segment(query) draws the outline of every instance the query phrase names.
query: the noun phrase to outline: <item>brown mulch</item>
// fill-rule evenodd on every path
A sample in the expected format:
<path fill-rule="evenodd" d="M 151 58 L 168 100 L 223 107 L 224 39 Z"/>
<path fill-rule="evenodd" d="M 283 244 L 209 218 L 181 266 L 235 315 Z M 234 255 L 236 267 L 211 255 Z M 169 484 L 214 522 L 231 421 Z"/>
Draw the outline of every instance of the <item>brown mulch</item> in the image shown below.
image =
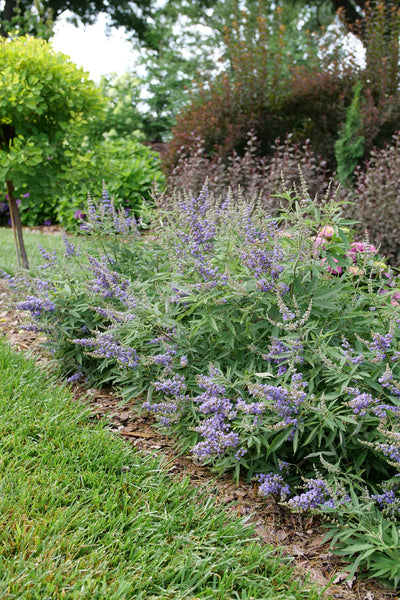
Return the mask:
<path fill-rule="evenodd" d="M 323 542 L 325 531 L 321 525 L 321 520 L 316 516 L 292 514 L 271 499 L 266 500 L 258 498 L 256 485 L 243 482 L 236 484 L 229 475 L 216 476 L 206 467 L 199 465 L 189 456 L 183 456 L 177 451 L 172 438 L 161 434 L 155 426 L 154 419 L 138 410 L 142 401 L 122 403 L 120 398 L 111 391 L 92 389 L 84 390 L 76 386 L 73 390 L 75 397 L 83 398 L 90 403 L 95 421 L 106 417 L 110 423 L 111 431 L 121 436 L 143 454 L 156 454 L 175 477 L 188 477 L 192 485 L 204 488 L 216 497 L 217 502 L 236 515 L 245 516 L 254 524 L 257 536 L 260 541 L 278 548 L 286 555 L 290 555 L 302 578 L 307 577 L 325 591 L 326 597 L 342 600 L 400 600 L 399 596 L 374 580 L 355 577 L 346 582 L 346 565 L 330 551 L 329 544 Z M 11 295 L 5 280 L 0 280 L 0 331 L 15 350 L 24 352 L 34 357 L 41 366 L 48 366 L 48 359 L 42 347 L 44 336 L 24 329 L 25 315 L 11 306 Z M 48 233 L 54 233 L 47 228 Z"/>

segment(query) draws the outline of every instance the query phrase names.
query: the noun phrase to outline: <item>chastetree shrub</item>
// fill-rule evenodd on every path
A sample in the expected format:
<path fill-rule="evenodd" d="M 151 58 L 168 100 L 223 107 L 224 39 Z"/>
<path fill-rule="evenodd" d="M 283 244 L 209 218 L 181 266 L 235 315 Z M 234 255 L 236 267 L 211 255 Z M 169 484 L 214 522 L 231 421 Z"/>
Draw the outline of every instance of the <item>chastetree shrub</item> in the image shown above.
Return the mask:
<path fill-rule="evenodd" d="M 275 219 L 228 191 L 223 202 L 216 205 L 205 186 L 199 194 L 177 193 L 166 209 L 153 213 L 157 235 L 150 239 L 141 233 L 134 218 L 117 209 L 105 189 L 100 201 L 89 201 L 86 231 L 93 248 L 86 255 L 65 239 L 64 255 L 47 255 L 41 269 L 31 276 L 10 278 L 10 286 L 20 290 L 18 308 L 32 315 L 30 326 L 44 332 L 53 357 L 68 380 L 118 386 L 124 397 L 141 403 L 197 462 L 255 481 L 261 496 L 296 511 L 316 511 L 329 524 L 333 547 L 350 561 L 350 574 L 375 575 L 396 587 L 400 580 L 398 530 L 400 523 L 400 364 L 400 278 L 368 240 L 358 236 L 351 221 L 344 219 L 331 189 L 321 199 L 312 199 L 302 180 L 298 192 L 281 194 L 282 211 Z"/>

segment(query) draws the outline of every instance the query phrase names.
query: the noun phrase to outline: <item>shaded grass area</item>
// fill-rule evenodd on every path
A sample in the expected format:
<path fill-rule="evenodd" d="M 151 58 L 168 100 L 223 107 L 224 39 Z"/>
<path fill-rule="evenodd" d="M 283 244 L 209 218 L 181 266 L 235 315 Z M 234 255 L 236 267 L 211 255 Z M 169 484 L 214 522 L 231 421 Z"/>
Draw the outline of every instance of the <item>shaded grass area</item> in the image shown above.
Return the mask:
<path fill-rule="evenodd" d="M 45 378 L 43 372 L 31 361 L 14 353 L 1 341 L 0 346 L 0 590 L 1 600 L 116 599 L 192 599 L 315 600 L 321 596 L 308 584 L 298 582 L 286 561 L 251 539 L 252 529 L 242 520 L 235 520 L 216 505 L 208 492 L 191 489 L 187 480 L 177 483 L 154 457 L 144 457 L 110 432 L 104 423 L 91 422 L 89 409 L 73 399 L 67 388 Z"/>
<path fill-rule="evenodd" d="M 31 231 L 24 228 L 23 235 L 30 267 L 36 267 L 43 263 L 43 258 L 38 247 L 40 245 L 49 253 L 53 252 L 54 250 L 64 252 L 64 245 L 61 237 L 58 233 L 52 234 L 44 234 L 38 231 Z M 4 270 L 9 274 L 14 274 L 18 269 L 18 265 L 15 251 L 13 234 L 11 228 L 0 227 L 0 270 Z M 82 237 L 78 238 L 74 236 L 67 236 L 72 242 L 81 245 L 85 241 Z"/>

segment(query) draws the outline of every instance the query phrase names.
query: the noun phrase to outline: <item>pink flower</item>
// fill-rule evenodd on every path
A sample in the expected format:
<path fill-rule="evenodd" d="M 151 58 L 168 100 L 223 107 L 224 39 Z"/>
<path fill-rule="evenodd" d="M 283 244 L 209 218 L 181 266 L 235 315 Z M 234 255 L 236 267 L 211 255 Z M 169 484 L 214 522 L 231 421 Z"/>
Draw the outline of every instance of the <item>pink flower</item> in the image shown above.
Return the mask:
<path fill-rule="evenodd" d="M 343 271 L 341 266 L 338 265 L 336 269 L 335 269 L 328 265 L 327 268 L 328 272 L 334 275 L 338 275 L 342 274 Z M 322 258 L 321 264 L 325 264 L 327 260 L 325 257 L 323 260 Z M 338 264 L 338 260 L 334 258 L 333 257 L 333 261 Z"/>
<path fill-rule="evenodd" d="M 394 292 L 392 295 L 391 301 L 391 305 L 394 306 L 399 306 L 400 296 L 400 292 Z"/>
<path fill-rule="evenodd" d="M 360 275 L 360 276 L 364 275 L 364 271 L 362 270 L 357 266 L 350 266 L 348 270 L 350 274 L 355 275 Z"/>
<path fill-rule="evenodd" d="M 319 233 L 318 232 L 317 238 L 326 238 L 324 239 L 329 240 L 333 237 L 334 233 L 334 229 L 333 226 L 331 226 L 327 225 L 323 227 Z"/>
<path fill-rule="evenodd" d="M 277 233 L 277 237 L 281 238 L 282 237 L 287 238 L 291 238 L 292 236 L 292 232 L 289 230 L 282 230 Z"/>
<path fill-rule="evenodd" d="M 314 241 L 314 245 L 316 248 L 320 247 L 324 248 L 325 244 L 329 243 L 329 240 L 326 238 L 317 236 L 313 241 Z"/>
<path fill-rule="evenodd" d="M 363 253 L 376 254 L 377 252 L 376 248 L 372 244 L 368 244 L 363 242 L 352 242 L 350 249 L 346 254 L 348 256 L 354 261 L 352 262 L 357 262 L 357 255 Z"/>

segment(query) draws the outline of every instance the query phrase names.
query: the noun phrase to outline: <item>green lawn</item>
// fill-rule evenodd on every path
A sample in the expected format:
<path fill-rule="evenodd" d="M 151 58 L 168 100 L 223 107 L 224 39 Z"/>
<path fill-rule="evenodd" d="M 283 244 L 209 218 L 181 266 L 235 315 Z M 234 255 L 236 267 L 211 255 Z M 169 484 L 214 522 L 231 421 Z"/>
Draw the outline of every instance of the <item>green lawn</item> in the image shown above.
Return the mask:
<path fill-rule="evenodd" d="M 46 251 L 50 253 L 54 250 L 64 251 L 64 245 L 60 234 L 46 234 L 36 231 L 31 231 L 24 229 L 23 235 L 29 262 L 31 267 L 37 266 L 43 262 L 43 258 L 38 247 L 40 244 Z M 17 270 L 18 266 L 16 256 L 12 231 L 10 228 L 0 227 L 0 269 L 12 274 Z M 83 238 L 71 238 L 72 243 L 82 244 Z"/>
<path fill-rule="evenodd" d="M 4 343 L 0 344 L 0 598 L 17 600 L 152 599 L 202 599 L 315 600 L 321 596 L 308 585 L 299 583 L 284 560 L 251 539 L 251 530 L 243 521 L 235 520 L 215 504 L 207 493 L 192 489 L 186 481 L 176 482 L 154 457 L 144 457 L 109 431 L 104 423 L 92 422 L 88 408 L 73 399 L 67 388 L 47 378 L 33 362 L 12 352 Z"/>

